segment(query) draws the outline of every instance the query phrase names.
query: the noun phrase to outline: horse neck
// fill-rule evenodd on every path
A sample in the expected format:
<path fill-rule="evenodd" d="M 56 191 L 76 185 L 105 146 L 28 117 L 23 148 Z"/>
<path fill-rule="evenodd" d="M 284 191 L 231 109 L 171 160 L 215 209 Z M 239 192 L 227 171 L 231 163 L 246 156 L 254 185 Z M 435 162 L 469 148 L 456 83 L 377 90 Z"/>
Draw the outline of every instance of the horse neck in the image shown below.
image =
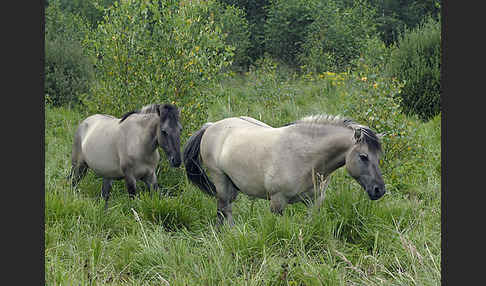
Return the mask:
<path fill-rule="evenodd" d="M 312 168 L 318 172 L 326 175 L 331 173 L 344 165 L 346 156 L 355 142 L 352 141 L 353 131 L 346 127 L 336 126 L 324 126 L 315 128 L 325 128 L 325 130 L 314 130 L 314 132 L 304 133 L 301 139 L 303 143 L 306 140 L 304 157 L 309 157 L 306 159 L 312 162 Z"/>
<path fill-rule="evenodd" d="M 157 114 L 145 114 L 144 115 L 139 117 L 140 118 L 135 119 L 142 129 L 144 129 L 143 133 L 148 134 L 146 140 L 143 140 L 143 144 L 147 144 L 145 150 L 152 152 L 157 149 L 159 145 L 160 129 L 160 120 Z"/>

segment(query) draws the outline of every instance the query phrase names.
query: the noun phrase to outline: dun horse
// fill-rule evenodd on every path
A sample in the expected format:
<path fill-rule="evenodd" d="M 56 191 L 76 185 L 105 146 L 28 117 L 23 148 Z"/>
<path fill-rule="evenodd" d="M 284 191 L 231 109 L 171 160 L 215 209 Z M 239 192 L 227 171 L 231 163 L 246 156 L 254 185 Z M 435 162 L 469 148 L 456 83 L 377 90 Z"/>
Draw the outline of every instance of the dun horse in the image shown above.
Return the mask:
<path fill-rule="evenodd" d="M 315 171 L 327 178 L 337 169 L 344 166 L 348 172 L 363 188 L 372 200 L 380 199 L 385 193 L 385 185 L 379 167 L 379 157 L 382 151 L 378 136 L 368 127 L 360 125 L 349 119 L 326 115 L 308 116 L 281 128 L 275 128 L 250 117 L 229 118 L 213 123 L 207 123 L 190 137 L 184 148 L 183 158 L 188 179 L 203 191 L 217 198 L 217 211 L 219 222 L 223 223 L 226 218 L 232 226 L 232 203 L 240 191 L 252 197 L 269 199 L 272 212 L 281 214 L 286 205 L 302 201 L 308 205 L 313 203 L 318 207 L 323 203 L 325 187 L 318 191 L 313 180 Z M 209 177 L 202 167 L 208 168 Z"/>
<path fill-rule="evenodd" d="M 118 179 L 124 179 L 128 193 L 132 199 L 136 192 L 136 180 L 142 180 L 146 185 L 148 189 L 152 186 L 154 190 L 158 189 L 157 179 L 155 170 L 160 158 L 157 148 L 159 146 L 163 149 L 172 167 L 179 167 L 181 163 L 180 140 L 181 125 L 179 121 L 179 110 L 175 105 L 167 104 L 152 104 L 144 107 L 140 110 L 128 112 L 119 119 L 110 115 L 96 114 L 88 117 L 80 123 L 75 133 L 72 151 L 72 167 L 70 175 L 74 187 L 84 176 L 88 168 L 92 169 L 95 173 L 103 178 L 102 195 L 105 200 L 105 210 L 107 207 L 112 181 Z"/>

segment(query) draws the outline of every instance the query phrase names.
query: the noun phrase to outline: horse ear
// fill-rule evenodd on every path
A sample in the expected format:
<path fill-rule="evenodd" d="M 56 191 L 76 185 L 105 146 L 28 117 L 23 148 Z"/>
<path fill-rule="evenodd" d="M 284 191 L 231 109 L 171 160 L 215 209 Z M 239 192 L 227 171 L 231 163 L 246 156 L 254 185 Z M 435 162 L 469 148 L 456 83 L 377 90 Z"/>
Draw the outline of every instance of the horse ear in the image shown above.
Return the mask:
<path fill-rule="evenodd" d="M 355 128 L 354 131 L 354 138 L 356 141 L 357 142 L 361 142 L 362 137 L 362 133 L 361 128 L 357 127 L 359 128 Z"/>

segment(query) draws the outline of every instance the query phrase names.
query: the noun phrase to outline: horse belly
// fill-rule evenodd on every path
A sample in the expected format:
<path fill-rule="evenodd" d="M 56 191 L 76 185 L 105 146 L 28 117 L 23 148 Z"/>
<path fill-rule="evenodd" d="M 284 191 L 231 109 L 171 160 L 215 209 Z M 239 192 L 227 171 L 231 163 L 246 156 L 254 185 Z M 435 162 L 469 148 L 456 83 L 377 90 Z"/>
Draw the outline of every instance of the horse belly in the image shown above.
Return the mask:
<path fill-rule="evenodd" d="M 222 152 L 221 163 L 222 163 L 224 172 L 228 175 L 236 187 L 242 192 L 250 196 L 261 198 L 269 198 L 268 190 L 266 189 L 265 176 L 267 172 L 269 160 L 269 151 L 265 144 L 252 144 L 249 142 L 245 142 L 243 138 L 238 136 L 237 142 L 225 142 L 231 144 L 231 146 Z"/>
<path fill-rule="evenodd" d="M 120 167 L 119 159 L 117 155 L 117 150 L 115 142 L 109 139 L 114 135 L 112 134 L 104 134 L 101 130 L 96 130 L 96 125 L 92 130 L 88 131 L 81 145 L 84 159 L 90 169 L 91 169 L 97 174 L 106 178 L 118 178 L 123 177 L 123 173 Z"/>

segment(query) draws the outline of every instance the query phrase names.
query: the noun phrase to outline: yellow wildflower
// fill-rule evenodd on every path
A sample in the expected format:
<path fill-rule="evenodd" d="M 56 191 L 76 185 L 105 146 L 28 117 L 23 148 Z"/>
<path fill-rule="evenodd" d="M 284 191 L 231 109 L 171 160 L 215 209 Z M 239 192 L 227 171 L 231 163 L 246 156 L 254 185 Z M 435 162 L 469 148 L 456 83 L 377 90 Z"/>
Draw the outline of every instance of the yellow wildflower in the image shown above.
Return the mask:
<path fill-rule="evenodd" d="M 367 77 L 362 77 L 361 79 L 362 81 L 366 81 L 367 79 Z"/>

